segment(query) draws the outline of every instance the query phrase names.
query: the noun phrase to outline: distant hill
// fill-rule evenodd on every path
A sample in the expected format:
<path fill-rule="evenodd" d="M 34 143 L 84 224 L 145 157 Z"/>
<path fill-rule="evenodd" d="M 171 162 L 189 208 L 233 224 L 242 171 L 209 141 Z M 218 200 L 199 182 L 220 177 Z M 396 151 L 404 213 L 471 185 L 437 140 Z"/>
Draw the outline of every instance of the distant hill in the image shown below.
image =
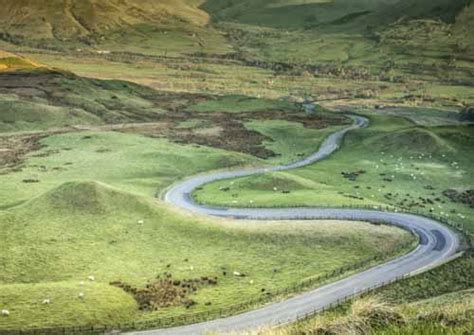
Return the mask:
<path fill-rule="evenodd" d="M 56 40 L 55 48 L 83 49 L 85 44 L 103 50 L 122 51 L 124 45 L 134 52 L 183 55 L 200 52 L 224 54 L 233 51 L 221 30 L 226 23 L 235 23 L 247 27 L 264 27 L 284 29 L 317 29 L 319 33 L 332 32 L 347 34 L 359 33 L 370 37 L 389 28 L 393 24 L 400 24 L 413 20 L 439 20 L 446 24 L 453 24 L 453 33 L 462 37 L 465 41 L 459 45 L 469 51 L 472 44 L 472 27 L 474 7 L 471 0 L 224 0 L 50 0 L 46 1 L 28 0 L 0 0 L 0 39 L 22 45 L 28 41 L 30 46 L 46 47 Z M 413 34 L 421 33 L 409 27 Z M 70 40 L 74 43 L 63 43 Z"/>
<path fill-rule="evenodd" d="M 364 13 L 375 9 L 385 4 L 393 4 L 398 2 L 398 0 L 291 0 L 230 0 L 226 1 L 216 0 L 208 0 L 202 7 L 210 14 L 215 21 L 231 21 L 262 26 L 295 28 L 331 22 L 354 13 Z"/>
<path fill-rule="evenodd" d="M 35 0 L 0 0 L 0 33 L 32 39 L 67 39 L 86 36 L 93 34 L 102 34 L 110 30 L 146 23 L 161 24 L 165 25 L 174 22 L 180 22 L 198 26 L 205 25 L 209 19 L 207 13 L 197 8 L 201 1 L 196 0 L 61 0 L 39 1 Z"/>
<path fill-rule="evenodd" d="M 376 18 L 379 23 L 386 24 L 402 18 L 416 19 L 423 18 L 437 18 L 452 22 L 460 10 L 472 1 L 468 0 L 333 0 L 230 0 L 226 1 L 216 0 L 207 0 L 202 8 L 209 12 L 214 21 L 231 21 L 262 26 L 295 28 L 305 26 L 319 26 L 334 23 L 346 23 L 357 18 L 364 17 L 361 23 L 367 23 L 366 15 L 372 16 L 370 23 Z"/>

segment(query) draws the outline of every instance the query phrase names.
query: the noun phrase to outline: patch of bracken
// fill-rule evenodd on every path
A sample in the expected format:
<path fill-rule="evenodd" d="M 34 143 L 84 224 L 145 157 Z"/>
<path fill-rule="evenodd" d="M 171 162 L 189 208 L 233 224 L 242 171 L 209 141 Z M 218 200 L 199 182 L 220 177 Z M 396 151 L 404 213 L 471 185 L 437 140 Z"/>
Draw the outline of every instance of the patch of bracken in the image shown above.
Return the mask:
<path fill-rule="evenodd" d="M 170 273 L 166 273 L 162 276 L 158 276 L 156 280 L 148 284 L 142 288 L 138 288 L 126 283 L 119 281 L 110 282 L 110 285 L 121 288 L 126 292 L 132 295 L 137 302 L 140 310 L 147 311 L 154 311 L 173 306 L 182 306 L 189 308 L 197 303 L 188 296 L 194 293 L 200 288 L 204 286 L 213 286 L 218 284 L 217 277 L 203 277 L 195 279 L 174 279 Z"/>
<path fill-rule="evenodd" d="M 474 208 L 474 191 L 473 189 L 462 191 L 458 191 L 453 189 L 449 189 L 444 191 L 443 190 L 443 195 L 447 197 L 453 202 L 466 204 L 473 208 Z"/>

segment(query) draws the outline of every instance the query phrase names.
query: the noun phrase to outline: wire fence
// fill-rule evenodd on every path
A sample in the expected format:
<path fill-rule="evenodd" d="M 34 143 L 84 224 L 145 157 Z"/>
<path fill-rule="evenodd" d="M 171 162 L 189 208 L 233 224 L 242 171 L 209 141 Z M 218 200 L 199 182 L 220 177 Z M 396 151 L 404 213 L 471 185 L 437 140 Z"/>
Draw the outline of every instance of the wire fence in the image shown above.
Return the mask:
<path fill-rule="evenodd" d="M 125 331 L 166 328 L 191 324 L 208 321 L 213 319 L 227 317 L 244 312 L 286 296 L 300 292 L 333 281 L 358 270 L 362 270 L 395 256 L 414 247 L 414 243 L 410 242 L 396 248 L 392 255 L 379 254 L 367 259 L 336 269 L 325 274 L 307 279 L 286 288 L 269 292 L 257 298 L 240 303 L 205 311 L 176 316 L 171 316 L 113 325 L 43 328 L 42 329 L 10 330 L 0 331 L 0 335 L 41 335 L 80 334 L 118 334 Z M 408 214 L 414 214 L 432 219 L 442 223 L 454 229 L 463 236 L 464 249 L 472 251 L 472 235 L 463 225 L 450 221 L 444 217 L 422 212 L 412 212 L 400 209 L 396 211 Z M 390 284 L 406 277 L 402 276 L 394 279 L 351 294 L 329 305 L 298 316 L 298 319 L 303 319 L 332 308 L 358 296 L 366 294 L 386 285 Z M 386 206 L 374 208 L 374 206 L 346 206 L 339 207 L 343 208 L 386 211 L 394 211 L 393 207 Z M 313 219 L 302 217 L 299 219 Z M 289 322 L 283 320 L 281 324 Z"/>

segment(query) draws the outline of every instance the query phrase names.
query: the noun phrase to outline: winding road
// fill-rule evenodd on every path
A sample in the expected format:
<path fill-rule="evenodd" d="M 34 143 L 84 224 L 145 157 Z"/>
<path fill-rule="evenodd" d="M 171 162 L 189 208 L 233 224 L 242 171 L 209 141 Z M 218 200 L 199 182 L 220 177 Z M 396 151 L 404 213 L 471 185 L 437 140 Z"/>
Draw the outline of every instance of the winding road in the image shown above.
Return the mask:
<path fill-rule="evenodd" d="M 300 161 L 286 165 L 265 168 L 247 169 L 236 171 L 219 172 L 192 177 L 173 186 L 163 197 L 166 202 L 176 206 L 199 214 L 240 219 L 263 220 L 300 220 L 335 219 L 342 220 L 379 221 L 409 230 L 419 236 L 419 243 L 416 249 L 407 254 L 385 263 L 281 302 L 270 304 L 261 308 L 234 316 L 196 324 L 173 328 L 136 332 L 131 334 L 162 334 L 179 335 L 234 332 L 277 325 L 294 321 L 302 316 L 322 309 L 345 298 L 404 276 L 408 276 L 436 266 L 451 258 L 459 248 L 459 239 L 457 234 L 442 224 L 431 219 L 410 214 L 357 209 L 303 208 L 219 208 L 200 205 L 193 201 L 191 194 L 194 189 L 208 183 L 220 180 L 297 168 L 314 163 L 325 158 L 338 149 L 340 143 L 347 132 L 368 126 L 368 119 L 353 115 L 354 124 L 331 135 L 324 141 L 316 153 Z"/>

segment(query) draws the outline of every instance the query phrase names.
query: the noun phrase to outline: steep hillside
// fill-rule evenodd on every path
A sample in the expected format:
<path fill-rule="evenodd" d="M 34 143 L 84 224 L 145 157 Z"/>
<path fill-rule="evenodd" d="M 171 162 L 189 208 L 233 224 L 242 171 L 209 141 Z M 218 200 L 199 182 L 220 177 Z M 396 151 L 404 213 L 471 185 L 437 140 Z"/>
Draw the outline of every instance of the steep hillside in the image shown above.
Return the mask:
<path fill-rule="evenodd" d="M 192 0 L 145 0 L 141 1 L 137 0 L 126 1 L 116 0 L 53 0 L 47 1 L 25 0 L 14 1 L 10 0 L 0 0 L 0 28 L 5 34 L 35 39 L 64 39 L 87 36 L 93 34 L 103 34 L 109 30 L 146 23 L 163 24 L 169 24 L 173 22 L 184 22 L 194 25 L 201 26 L 206 24 L 208 20 L 207 14 L 196 7 L 200 1 Z"/>

